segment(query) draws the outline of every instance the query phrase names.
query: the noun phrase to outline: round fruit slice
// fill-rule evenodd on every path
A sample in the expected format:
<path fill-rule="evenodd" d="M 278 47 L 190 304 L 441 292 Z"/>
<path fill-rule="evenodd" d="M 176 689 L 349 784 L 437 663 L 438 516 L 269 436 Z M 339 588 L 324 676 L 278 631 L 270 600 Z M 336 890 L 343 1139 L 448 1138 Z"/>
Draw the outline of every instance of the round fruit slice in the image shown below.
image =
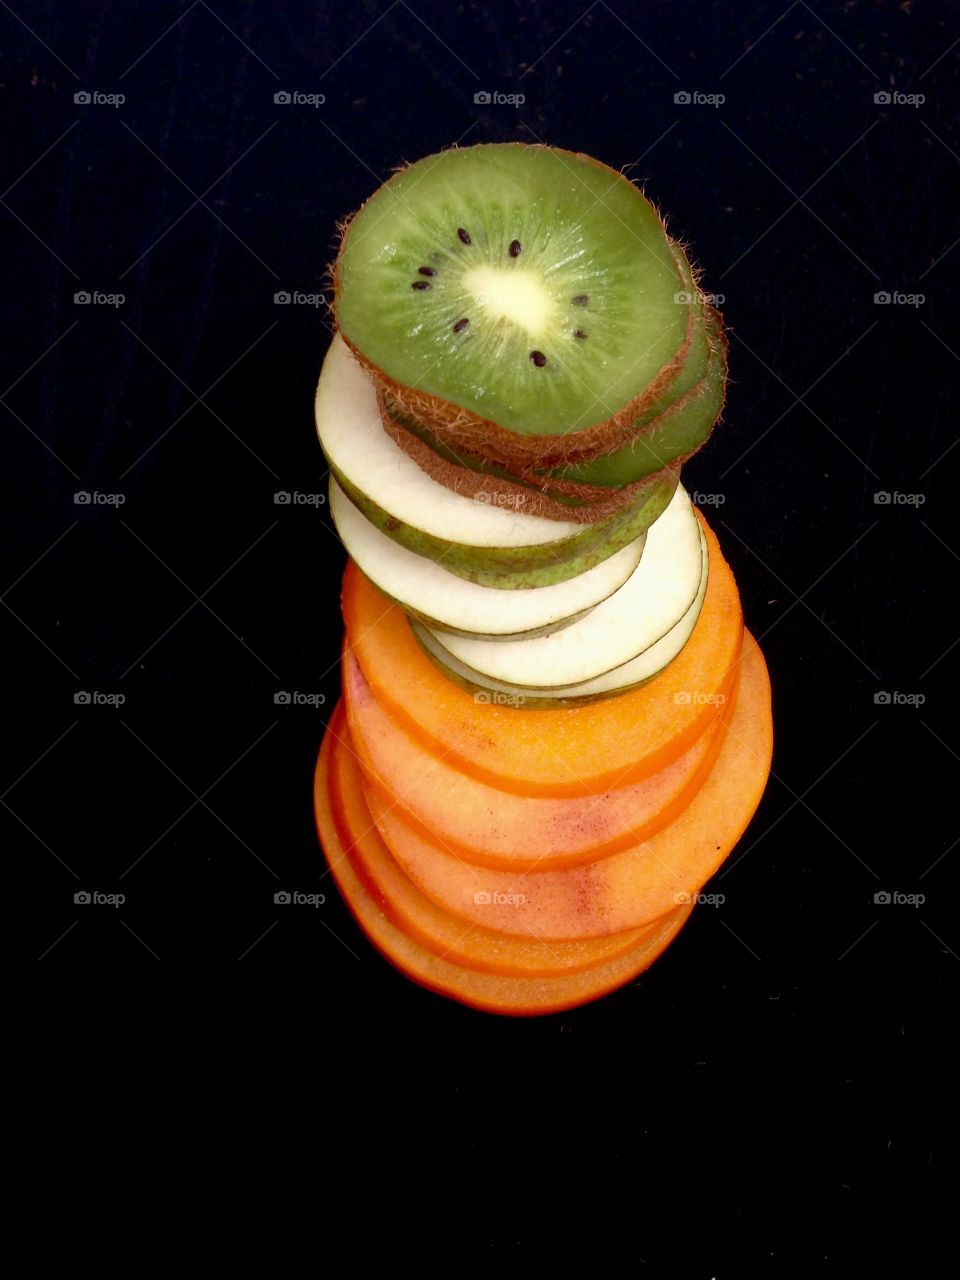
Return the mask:
<path fill-rule="evenodd" d="M 695 796 L 721 745 L 718 702 L 716 720 L 682 756 L 649 779 L 593 797 L 562 799 L 519 796 L 473 779 L 443 759 L 433 756 L 378 705 L 353 656 L 347 653 L 343 665 L 343 689 L 351 741 L 366 778 L 397 806 L 409 826 L 475 865 L 513 871 L 544 870 L 587 863 L 640 842 L 668 825 Z"/>
<path fill-rule="evenodd" d="M 629 483 L 655 469 L 646 465 L 641 472 L 628 443 L 595 457 L 588 454 L 553 471 L 542 472 L 522 467 L 516 472 L 468 452 L 460 442 L 454 447 L 402 409 L 388 391 L 381 394 L 381 416 L 390 435 L 421 468 L 455 493 L 473 493 L 485 486 L 500 493 L 520 495 L 521 509 L 531 510 L 524 490 L 536 489 L 536 513 L 569 520 L 588 520 L 587 510 L 611 507 Z M 705 314 L 712 332 L 719 323 L 719 313 L 705 307 L 689 264 L 676 247 L 677 261 L 684 279 L 684 291 L 676 296 L 696 312 L 689 351 L 677 376 L 652 404 L 636 415 L 630 436 L 653 434 L 654 424 L 661 435 L 667 426 L 654 421 L 668 414 L 670 435 L 681 445 L 694 433 L 690 420 L 701 426 L 708 411 L 707 400 L 714 400 L 713 417 L 717 416 L 723 397 L 723 377 L 719 386 L 719 398 L 705 394 L 712 385 L 707 379 L 708 367 L 719 348 L 704 326 Z M 703 443 L 713 423 L 713 418 L 700 430 L 699 443 Z M 683 456 L 679 446 L 674 456 Z M 684 422 L 675 421 L 682 414 Z"/>
<path fill-rule="evenodd" d="M 741 645 L 742 618 L 736 585 L 713 534 L 708 531 L 710 574 L 703 609 L 688 643 L 674 661 L 655 680 L 616 699 L 563 710 L 534 710 L 478 701 L 439 672 L 414 639 L 407 618 L 348 562 L 342 594 L 347 649 L 354 653 L 377 701 L 407 730 L 435 754 L 444 756 L 473 777 L 518 794 L 568 797 L 594 794 L 646 778 L 676 759 L 700 736 L 715 714 L 708 697 L 722 692 Z"/>
<path fill-rule="evenodd" d="M 430 841 L 405 823 L 396 807 L 374 788 L 367 786 L 368 805 L 382 837 L 406 874 L 441 908 L 469 922 L 512 935 L 562 940 L 617 934 L 650 923 L 680 904 L 689 903 L 733 849 L 757 808 L 767 781 L 772 751 L 770 689 L 765 664 L 755 641 L 749 635 L 745 638 L 739 687 L 735 702 L 721 713 L 728 726 L 716 763 L 691 804 L 666 828 L 634 847 L 583 866 L 521 874 L 477 868 Z"/>
<path fill-rule="evenodd" d="M 697 595 L 687 612 L 660 640 L 626 663 L 596 678 L 581 683 L 547 689 L 510 684 L 485 675 L 468 666 L 455 657 L 428 628 L 416 622 L 412 622 L 413 633 L 424 650 L 439 669 L 459 686 L 487 701 L 528 708 L 569 708 L 616 696 L 645 684 L 660 674 L 676 657 L 688 642 L 698 621 L 706 595 L 709 578 L 709 554 L 707 540 L 701 529 L 702 563 L 700 585 Z"/>
<path fill-rule="evenodd" d="M 538 437 L 571 437 L 608 434 L 611 421 L 628 429 L 636 412 L 650 402 L 680 367 L 689 346 L 693 307 L 676 304 L 684 281 L 657 211 L 627 178 L 587 157 L 532 144 L 491 144 L 452 150 L 426 158 L 397 173 L 362 207 L 345 229 L 334 273 L 337 321 L 344 336 L 399 401 L 412 400 L 419 416 L 456 442 L 471 434 L 494 445 L 536 458 Z"/>
<path fill-rule="evenodd" d="M 502 502 L 513 500 L 521 510 L 557 518 L 591 522 L 629 500 L 634 474 L 650 474 L 646 454 L 640 459 L 633 456 L 629 442 L 612 453 L 544 473 L 522 468 L 517 474 L 503 466 L 470 453 L 459 442 L 455 448 L 403 410 L 386 391 L 381 395 L 381 411 L 385 429 L 404 451 L 427 473 L 455 492 L 472 496 L 476 492 L 495 493 Z M 676 296 L 686 305 L 691 302 L 696 315 L 690 349 L 678 375 L 650 407 L 637 414 L 633 424 L 634 434 L 663 434 L 667 424 L 653 421 L 668 413 L 671 437 L 681 438 L 693 433 L 675 419 L 682 414 L 685 424 L 694 418 L 703 442 L 721 406 L 725 370 L 721 370 L 719 397 L 712 395 L 713 407 L 710 422 L 703 422 L 710 411 L 708 389 L 713 390 L 713 381 L 707 381 L 708 364 L 717 351 L 704 326 L 704 306 L 688 263 L 679 249 L 675 250 L 684 276 L 684 291 Z"/>
<path fill-rule="evenodd" d="M 624 585 L 640 562 L 646 534 L 585 573 L 560 584 L 523 590 L 500 590 L 471 583 L 425 557 L 416 555 L 377 530 L 345 496 L 334 479 L 330 483 L 330 511 L 345 548 L 364 574 L 385 593 L 434 629 L 494 640 L 507 640 L 543 635 L 572 623 Z"/>
<path fill-rule="evenodd" d="M 543 478 L 545 483 L 562 479 L 566 483 L 616 488 L 633 483 L 647 475 L 687 459 L 706 442 L 722 410 L 725 397 L 727 373 L 727 343 L 719 313 L 709 307 L 707 322 L 709 357 L 703 378 L 672 403 L 660 414 L 641 424 L 636 434 L 627 444 L 612 452 L 547 473 Z"/>
<path fill-rule="evenodd" d="M 688 919 L 692 906 L 686 905 L 674 910 L 630 952 L 592 968 L 555 977 L 520 977 L 478 972 L 434 955 L 391 922 L 375 885 L 364 879 L 357 859 L 343 846 L 333 819 L 327 783 L 329 734 L 321 747 L 315 791 L 315 807 L 318 832 L 334 880 L 361 929 L 381 954 L 405 975 L 426 988 L 477 1009 L 510 1016 L 536 1016 L 562 1011 L 594 1000 L 639 976 L 667 947 Z"/>
<path fill-rule="evenodd" d="M 375 526 L 411 551 L 442 563 L 447 570 L 481 585 L 520 589 L 562 582 L 592 568 L 639 537 L 665 509 L 676 488 L 679 473 L 667 470 L 639 489 L 633 503 L 601 521 L 587 526 L 530 516 L 518 510 L 478 501 L 452 492 L 429 477 L 383 431 L 374 384 L 339 338 L 335 338 L 326 358 L 317 390 L 315 410 L 319 438 L 334 476 L 348 497 Z"/>
<path fill-rule="evenodd" d="M 448 635 L 441 640 L 445 648 L 473 670 L 506 683 L 544 689 L 567 686 L 592 679 L 616 669 L 649 649 L 683 618 L 697 597 L 701 580 L 702 559 L 700 529 L 695 511 L 685 490 L 679 485 L 668 508 L 648 531 L 643 556 L 627 582 L 583 618 L 562 629 L 541 637 L 501 642 Z"/>
<path fill-rule="evenodd" d="M 342 712 L 338 712 L 330 722 L 329 735 L 333 738 L 327 776 L 331 809 L 337 833 L 353 864 L 379 900 L 387 917 L 426 950 L 452 962 L 477 971 L 525 977 L 550 977 L 577 972 L 606 962 L 631 950 L 658 931 L 659 923 L 603 939 L 548 943 L 536 939 L 507 937 L 476 926 L 464 928 L 463 921 L 439 909 L 404 875 L 377 832 L 365 800 L 360 771 L 355 761 Z"/>

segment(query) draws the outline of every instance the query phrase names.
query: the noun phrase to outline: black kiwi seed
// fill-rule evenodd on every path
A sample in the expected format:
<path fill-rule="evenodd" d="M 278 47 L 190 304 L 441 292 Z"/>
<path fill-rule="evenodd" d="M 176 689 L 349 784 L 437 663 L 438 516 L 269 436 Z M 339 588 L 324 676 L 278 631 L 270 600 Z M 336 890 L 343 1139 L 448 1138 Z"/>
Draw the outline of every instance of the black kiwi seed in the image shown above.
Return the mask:
<path fill-rule="evenodd" d="M 411 287 L 413 290 L 420 291 L 426 290 L 431 288 L 430 282 L 425 280 L 420 280 L 412 282 Z"/>
<path fill-rule="evenodd" d="M 587 304 L 589 300 L 587 294 L 579 294 L 572 297 L 571 300 L 572 304 L 580 306 L 588 305 Z"/>
<path fill-rule="evenodd" d="M 457 230 L 458 237 L 464 245 L 469 245 L 472 243 L 471 238 L 467 231 L 462 227 Z"/>
<path fill-rule="evenodd" d="M 578 339 L 587 339 L 587 333 L 580 329 L 574 331 L 573 336 Z"/>
<path fill-rule="evenodd" d="M 521 251 L 521 243 L 516 239 L 511 242 L 509 249 L 509 253 L 512 258 L 518 257 Z"/>
<path fill-rule="evenodd" d="M 545 366 L 547 359 L 545 355 L 538 350 L 535 350 L 530 353 L 530 358 L 534 365 L 539 368 Z"/>
<path fill-rule="evenodd" d="M 469 318 L 465 317 L 456 322 L 452 327 L 454 333 L 461 333 L 470 323 Z"/>
<path fill-rule="evenodd" d="M 419 274 L 430 277 L 435 276 L 437 273 L 434 268 L 427 266 L 421 266 L 418 270 Z"/>

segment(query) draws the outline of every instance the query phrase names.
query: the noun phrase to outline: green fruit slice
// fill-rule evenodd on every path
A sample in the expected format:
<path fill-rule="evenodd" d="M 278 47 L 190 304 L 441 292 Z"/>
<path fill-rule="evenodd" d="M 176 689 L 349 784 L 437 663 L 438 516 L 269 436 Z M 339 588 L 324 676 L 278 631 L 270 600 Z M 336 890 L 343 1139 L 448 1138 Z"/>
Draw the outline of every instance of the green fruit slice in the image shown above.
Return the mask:
<path fill-rule="evenodd" d="M 442 644 L 457 658 L 475 671 L 509 684 L 547 689 L 578 684 L 615 670 L 652 646 L 684 617 L 697 595 L 701 580 L 702 558 L 700 524 L 685 489 L 678 487 L 668 508 L 649 530 L 643 555 L 627 583 L 578 621 L 548 636 L 499 643 L 455 636 L 443 636 Z"/>
<path fill-rule="evenodd" d="M 555 479 L 615 488 L 631 483 L 666 466 L 682 462 L 706 442 L 721 412 L 725 396 L 727 369 L 726 344 L 719 315 L 709 308 L 705 327 L 709 353 L 704 378 L 657 416 L 645 423 L 630 442 L 619 449 L 588 461 L 554 469 L 544 474 Z"/>
<path fill-rule="evenodd" d="M 512 685 L 489 677 L 469 667 L 448 650 L 437 636 L 416 621 L 411 624 L 415 637 L 436 666 L 457 685 L 475 694 L 479 700 L 517 708 L 562 710 L 621 695 L 654 679 L 678 656 L 690 638 L 700 615 L 709 580 L 709 555 L 706 540 L 701 533 L 702 566 L 700 588 L 688 611 L 669 632 L 648 649 L 620 667 L 595 679 L 571 686 L 550 688 Z"/>
<path fill-rule="evenodd" d="M 325 361 L 317 390 L 315 409 L 318 434 L 333 475 L 348 497 L 377 528 L 411 551 L 432 558 L 454 574 L 482 585 L 516 589 L 546 586 L 569 579 L 594 567 L 639 537 L 666 508 L 678 483 L 678 472 L 669 470 L 649 478 L 629 505 L 596 524 L 584 525 L 546 519 L 458 495 L 431 479 L 389 438 L 382 426 L 374 383 L 340 338 L 335 338 Z"/>
<path fill-rule="evenodd" d="M 586 157 L 542 146 L 491 144 L 452 150 L 421 160 L 398 173 L 363 206 L 345 231 L 335 271 L 337 321 L 346 339 L 389 382 L 436 398 L 454 421 L 459 408 L 520 436 L 574 435 L 609 421 L 645 391 L 670 362 L 684 357 L 689 309 L 675 301 L 682 282 L 672 248 L 656 210 L 627 178 Z"/>
<path fill-rule="evenodd" d="M 589 571 L 556 585 L 524 590 L 500 590 L 467 581 L 431 560 L 413 553 L 376 529 L 333 482 L 330 487 L 331 514 L 344 546 L 361 571 L 385 594 L 396 601 L 402 608 L 436 630 L 493 641 L 514 640 L 549 634 L 577 620 L 621 588 L 639 564 L 645 543 L 645 534 Z"/>

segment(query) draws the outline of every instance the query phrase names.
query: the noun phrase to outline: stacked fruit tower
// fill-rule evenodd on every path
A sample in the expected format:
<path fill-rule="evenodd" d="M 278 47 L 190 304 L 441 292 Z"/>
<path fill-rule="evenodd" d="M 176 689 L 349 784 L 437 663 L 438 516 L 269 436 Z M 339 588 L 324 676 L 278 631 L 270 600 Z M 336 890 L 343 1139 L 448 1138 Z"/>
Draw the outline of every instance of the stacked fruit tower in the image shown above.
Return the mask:
<path fill-rule="evenodd" d="M 764 792 L 772 748 L 770 693 L 763 657 L 744 627 L 737 588 L 714 535 L 680 483 L 680 465 L 708 438 L 723 405 L 727 351 L 719 314 L 704 302 L 689 261 L 642 193 L 623 176 L 586 157 L 538 145 L 496 144 L 449 151 L 406 167 L 382 186 L 345 227 L 334 271 L 336 332 L 315 397 L 317 428 L 329 464 L 331 513 L 350 557 L 343 581 L 343 694 L 322 744 L 314 788 L 318 828 L 331 872 L 364 932 L 386 957 L 415 981 L 464 1003 L 505 1014 L 541 1014 L 584 1003 L 635 978 L 667 947 L 686 921 L 699 892 L 739 839 Z"/>

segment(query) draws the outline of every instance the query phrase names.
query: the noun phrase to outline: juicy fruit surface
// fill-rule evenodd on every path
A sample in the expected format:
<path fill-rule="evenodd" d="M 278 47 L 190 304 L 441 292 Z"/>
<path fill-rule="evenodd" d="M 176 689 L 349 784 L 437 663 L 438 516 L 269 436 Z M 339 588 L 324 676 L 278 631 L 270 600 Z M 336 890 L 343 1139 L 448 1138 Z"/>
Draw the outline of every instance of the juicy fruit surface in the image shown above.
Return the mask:
<path fill-rule="evenodd" d="M 354 851 L 343 844 L 334 821 L 328 783 L 332 736 L 328 732 L 321 747 L 315 786 L 315 809 L 318 831 L 333 878 L 356 920 L 372 944 L 406 976 L 433 991 L 480 1010 L 511 1016 L 533 1016 L 562 1011 L 595 999 L 633 979 L 644 970 L 664 951 L 688 919 L 692 906 L 681 907 L 659 922 L 631 951 L 599 965 L 578 972 L 549 977 L 518 977 L 477 971 L 445 959 L 426 949 L 391 921 L 384 906 L 383 895 L 365 873 Z"/>
<path fill-rule="evenodd" d="M 723 407 L 725 397 L 727 372 L 726 342 L 718 313 L 711 311 L 707 318 L 704 337 L 707 353 L 702 376 L 688 386 L 682 373 L 677 383 L 683 387 L 682 394 L 658 411 L 639 420 L 636 435 L 625 445 L 616 450 L 582 463 L 574 463 L 548 473 L 556 479 L 603 486 L 617 487 L 634 481 L 687 458 L 706 442 Z"/>
<path fill-rule="evenodd" d="M 699 619 L 709 582 L 709 555 L 707 539 L 701 530 L 701 579 L 697 595 L 684 616 L 658 640 L 632 659 L 594 678 L 575 684 L 548 688 L 511 684 L 480 672 L 464 663 L 443 644 L 439 636 L 415 619 L 411 619 L 411 628 L 419 644 L 444 675 L 472 693 L 492 695 L 494 702 L 503 699 L 509 704 L 532 708 L 571 708 L 604 698 L 614 697 L 650 682 L 674 660 L 689 640 Z"/>
<path fill-rule="evenodd" d="M 645 543 L 645 535 L 585 573 L 559 584 L 524 590 L 500 590 L 467 581 L 427 557 L 417 555 L 380 532 L 349 500 L 334 480 L 330 483 L 330 508 L 334 523 L 351 558 L 382 591 L 432 626 L 464 634 L 508 637 L 535 634 L 565 625 L 613 594 L 628 580 L 640 561 Z"/>
<path fill-rule="evenodd" d="M 327 779 L 334 822 L 340 839 L 366 882 L 374 888 L 387 916 L 421 946 L 450 961 L 478 971 L 530 977 L 547 977 L 574 972 L 612 960 L 635 947 L 658 928 L 654 925 L 602 939 L 575 940 L 569 943 L 547 943 L 538 939 L 509 937 L 478 927 L 464 928 L 462 921 L 441 910 L 404 875 L 377 832 L 365 798 L 361 773 L 353 756 L 354 747 L 340 707 L 331 721 L 329 732 L 333 739 Z"/>
<path fill-rule="evenodd" d="M 723 691 L 742 644 L 742 618 L 736 585 L 713 534 L 707 529 L 710 563 L 706 596 L 694 633 L 673 663 L 652 682 L 613 700 L 565 710 L 534 710 L 481 702 L 443 676 L 420 648 L 401 609 L 393 606 L 349 563 L 344 577 L 343 602 L 347 649 L 353 652 L 378 701 L 411 733 L 437 754 L 443 754 L 472 776 L 518 794 L 557 796 L 590 795 L 652 775 L 693 743 L 717 712 L 709 697 Z"/>
<path fill-rule="evenodd" d="M 700 526 L 686 491 L 679 485 L 668 508 L 648 531 L 644 551 L 635 570 L 623 586 L 570 626 L 538 638 L 501 642 L 456 636 L 443 636 L 443 645 L 468 667 L 507 683 L 531 688 L 565 686 L 593 679 L 629 662 L 658 641 L 685 616 L 697 596 L 701 580 L 702 560 Z"/>
<path fill-rule="evenodd" d="M 365 776 L 391 798 L 410 825 L 474 865 L 506 870 L 525 871 L 583 864 L 632 845 L 664 828 L 693 799 L 721 744 L 719 719 L 678 759 L 646 780 L 589 798 L 559 799 L 515 795 L 469 777 L 445 759 L 431 754 L 377 703 L 355 660 L 347 653 L 343 670 L 343 689 L 351 741 Z"/>
<path fill-rule="evenodd" d="M 410 165 L 378 190 L 347 227 L 337 265 L 337 321 L 347 340 L 391 381 L 425 391 L 522 435 L 571 434 L 606 421 L 642 392 L 683 347 L 689 308 L 674 301 L 684 281 L 656 210 L 630 181 L 588 158 L 542 146 L 489 144 L 441 153 Z"/>
<path fill-rule="evenodd" d="M 735 700 L 721 712 L 727 728 L 716 762 L 696 796 L 671 824 L 638 845 L 585 865 L 523 874 L 475 868 L 410 827 L 393 804 L 372 788 L 367 788 L 369 807 L 384 841 L 408 876 L 439 906 L 462 919 L 513 935 L 562 940 L 603 936 L 641 927 L 691 899 L 731 852 L 756 810 L 767 780 L 772 752 L 770 689 L 764 660 L 752 636 L 745 636 L 739 686 Z"/>

